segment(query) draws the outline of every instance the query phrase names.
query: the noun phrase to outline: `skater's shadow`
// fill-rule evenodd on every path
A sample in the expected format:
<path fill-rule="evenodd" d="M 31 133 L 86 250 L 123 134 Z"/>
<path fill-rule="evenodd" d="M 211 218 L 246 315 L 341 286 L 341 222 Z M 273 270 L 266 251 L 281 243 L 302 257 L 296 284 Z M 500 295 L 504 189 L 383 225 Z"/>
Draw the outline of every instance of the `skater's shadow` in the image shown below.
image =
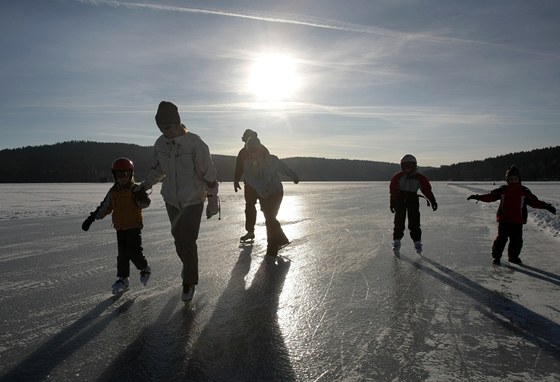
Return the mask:
<path fill-rule="evenodd" d="M 408 262 L 417 268 L 470 297 L 488 309 L 480 312 L 515 334 L 524 338 L 556 359 L 560 359 L 560 325 L 528 309 L 522 305 L 510 299 L 495 291 L 490 290 L 462 275 L 424 256 L 421 262 L 414 261 L 401 255 L 401 259 Z M 425 263 L 430 264 L 433 268 L 424 265 Z"/>
<path fill-rule="evenodd" d="M 238 260 L 232 271 L 230 280 L 224 292 L 218 301 L 216 308 L 193 348 L 192 355 L 184 374 L 191 381 L 296 381 L 295 375 L 278 321 L 277 312 L 280 296 L 290 263 L 280 259 L 278 264 L 268 264 L 262 261 L 252 280 L 250 286 L 246 288 L 246 281 L 251 268 L 251 250 L 246 249 L 240 253 Z"/>
<path fill-rule="evenodd" d="M 518 272 L 523 273 L 532 277 L 545 281 L 549 282 L 555 285 L 560 286 L 560 277 L 554 274 L 534 267 L 523 264 L 518 267 L 515 267 L 508 265 L 509 268 Z"/>
<path fill-rule="evenodd" d="M 104 371 L 98 381 L 119 381 L 123 380 L 138 381 L 146 381 L 153 380 L 164 381 L 185 380 L 179 377 L 181 368 L 187 358 L 187 349 L 191 339 L 191 328 L 195 321 L 197 312 L 205 306 L 188 307 L 181 307 L 177 309 L 179 303 L 176 295 L 173 295 L 165 305 L 155 322 L 147 326 L 143 331 Z"/>
<path fill-rule="evenodd" d="M 80 350 L 84 345 L 92 342 L 109 324 L 116 316 L 127 311 L 133 304 L 135 300 L 129 300 L 122 304 L 118 309 L 102 318 L 98 319 L 103 313 L 122 296 L 118 295 L 105 300 L 72 324 L 48 340 L 15 367 L 0 378 L 1 381 L 38 381 L 47 379 L 52 370 L 62 363 L 69 357 Z"/>

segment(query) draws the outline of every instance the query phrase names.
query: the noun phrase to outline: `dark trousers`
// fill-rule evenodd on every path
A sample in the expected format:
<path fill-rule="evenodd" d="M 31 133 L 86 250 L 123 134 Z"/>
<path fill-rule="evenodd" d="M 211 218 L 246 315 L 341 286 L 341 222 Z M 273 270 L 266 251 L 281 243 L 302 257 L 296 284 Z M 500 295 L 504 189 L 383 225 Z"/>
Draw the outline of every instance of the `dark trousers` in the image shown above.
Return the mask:
<path fill-rule="evenodd" d="M 117 255 L 117 277 L 130 277 L 130 260 L 134 264 L 137 269 L 141 270 L 147 267 L 148 263 L 143 254 L 141 231 L 140 227 L 135 229 L 121 230 L 117 230 L 118 257 Z"/>
<path fill-rule="evenodd" d="M 246 183 L 244 185 L 245 211 L 245 228 L 247 232 L 254 232 L 254 228 L 256 223 L 257 214 L 256 205 L 258 196 L 254 188 Z"/>
<path fill-rule="evenodd" d="M 183 285 L 198 285 L 198 261 L 197 242 L 203 209 L 203 203 L 179 209 L 171 205 L 166 203 L 166 207 L 171 225 L 171 232 L 173 236 L 177 253 L 182 263 L 182 271 Z"/>
<path fill-rule="evenodd" d="M 420 228 L 420 222 L 419 199 L 418 195 L 414 194 L 411 194 L 399 199 L 394 206 L 395 212 L 394 221 L 393 240 L 400 240 L 403 238 L 405 229 L 405 222 L 408 214 L 408 228 L 410 232 L 410 235 L 413 241 L 420 241 L 422 232 Z"/>
<path fill-rule="evenodd" d="M 277 216 L 283 197 L 283 192 L 264 198 L 258 198 L 264 215 L 267 232 L 267 254 L 276 256 L 278 252 L 279 247 L 290 242 L 284 233 L 278 220 L 277 221 Z"/>
<path fill-rule="evenodd" d="M 508 260 L 514 260 L 518 259 L 523 245 L 522 233 L 523 231 L 523 224 L 504 222 L 498 222 L 498 234 L 493 243 L 492 252 L 492 257 L 495 259 L 500 259 L 505 248 L 506 244 L 509 238 L 508 253 Z"/>

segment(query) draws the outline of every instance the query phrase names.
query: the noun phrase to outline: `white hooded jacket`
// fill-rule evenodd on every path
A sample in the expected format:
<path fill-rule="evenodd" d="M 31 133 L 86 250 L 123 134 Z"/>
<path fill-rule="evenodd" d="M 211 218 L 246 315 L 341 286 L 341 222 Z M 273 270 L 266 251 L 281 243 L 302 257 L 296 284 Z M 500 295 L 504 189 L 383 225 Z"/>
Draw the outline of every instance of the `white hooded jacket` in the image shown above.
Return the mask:
<path fill-rule="evenodd" d="M 206 195 L 206 183 L 213 183 L 216 179 L 217 172 L 212 160 L 208 147 L 198 135 L 188 132 L 187 133 L 171 139 L 161 135 L 154 144 L 153 163 L 143 184 L 146 189 L 150 189 L 157 182 L 162 181 L 161 194 L 165 202 L 179 209 L 189 206 L 204 203 Z"/>

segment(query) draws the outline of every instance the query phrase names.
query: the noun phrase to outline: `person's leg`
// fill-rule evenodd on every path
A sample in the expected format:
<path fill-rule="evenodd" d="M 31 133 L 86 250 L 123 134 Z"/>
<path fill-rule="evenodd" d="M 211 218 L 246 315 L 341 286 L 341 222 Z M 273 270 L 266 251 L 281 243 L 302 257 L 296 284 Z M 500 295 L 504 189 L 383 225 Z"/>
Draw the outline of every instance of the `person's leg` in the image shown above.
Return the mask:
<path fill-rule="evenodd" d="M 117 266 L 117 278 L 125 278 L 129 277 L 130 272 L 129 257 L 127 246 L 127 242 L 126 231 L 117 231 L 117 243 L 118 247 Z"/>
<path fill-rule="evenodd" d="M 498 233 L 496 238 L 493 243 L 492 250 L 492 257 L 495 261 L 499 261 L 501 259 L 503 251 L 507 243 L 508 237 L 507 225 L 502 222 L 498 222 Z"/>
<path fill-rule="evenodd" d="M 244 185 L 245 211 L 245 228 L 247 232 L 252 233 L 254 232 L 254 228 L 256 223 L 257 214 L 256 205 L 258 196 L 254 188 L 246 183 Z"/>
<path fill-rule="evenodd" d="M 523 225 L 519 224 L 511 223 L 509 226 L 509 235 L 508 256 L 508 260 L 515 263 L 520 261 L 519 257 L 523 246 L 523 237 L 522 239 L 523 231 Z"/>
<path fill-rule="evenodd" d="M 399 200 L 394 206 L 395 210 L 394 217 L 393 240 L 401 240 L 404 235 L 406 216 L 406 207 L 403 201 Z"/>
<path fill-rule="evenodd" d="M 125 230 L 126 234 L 127 250 L 130 259 L 135 266 L 138 270 L 142 270 L 147 267 L 148 263 L 143 253 L 141 233 L 141 228 Z"/>
<path fill-rule="evenodd" d="M 282 192 L 264 199 L 260 199 L 261 208 L 264 214 L 267 233 L 267 254 L 276 255 L 280 246 L 288 243 L 289 241 L 284 233 L 278 220 L 277 221 L 277 216 L 283 197 L 283 192 Z"/>
<path fill-rule="evenodd" d="M 420 218 L 419 201 L 418 197 L 412 197 L 407 200 L 408 222 L 408 228 L 410 232 L 410 235 L 414 243 L 421 241 L 422 232 L 420 226 Z"/>
<path fill-rule="evenodd" d="M 173 206 L 166 204 L 168 214 L 171 224 L 171 231 L 174 238 L 177 253 L 183 265 L 182 275 L 183 279 L 183 285 L 198 285 L 198 258 L 197 245 L 196 241 L 198 237 L 203 208 L 203 203 L 198 205 L 185 207 L 179 210 Z"/>

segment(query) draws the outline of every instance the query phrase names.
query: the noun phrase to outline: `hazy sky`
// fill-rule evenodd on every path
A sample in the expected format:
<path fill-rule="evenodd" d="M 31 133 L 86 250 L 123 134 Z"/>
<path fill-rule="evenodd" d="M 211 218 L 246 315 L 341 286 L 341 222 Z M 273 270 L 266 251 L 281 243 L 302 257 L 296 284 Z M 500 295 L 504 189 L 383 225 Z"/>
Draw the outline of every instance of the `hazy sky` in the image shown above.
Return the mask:
<path fill-rule="evenodd" d="M 297 0 L 145 1 L 11 0 L 0 3 L 0 149 L 78 140 L 133 143 L 148 146 L 160 135 L 153 118 L 160 100 L 174 101 L 187 128 L 203 138 L 214 154 L 235 155 L 242 146 L 240 138 L 246 128 L 254 129 L 271 152 L 281 157 L 305 156 L 397 162 L 404 153 L 416 154 L 420 165 L 440 165 L 472 160 L 560 144 L 560 1 L 474 0 Z"/>

